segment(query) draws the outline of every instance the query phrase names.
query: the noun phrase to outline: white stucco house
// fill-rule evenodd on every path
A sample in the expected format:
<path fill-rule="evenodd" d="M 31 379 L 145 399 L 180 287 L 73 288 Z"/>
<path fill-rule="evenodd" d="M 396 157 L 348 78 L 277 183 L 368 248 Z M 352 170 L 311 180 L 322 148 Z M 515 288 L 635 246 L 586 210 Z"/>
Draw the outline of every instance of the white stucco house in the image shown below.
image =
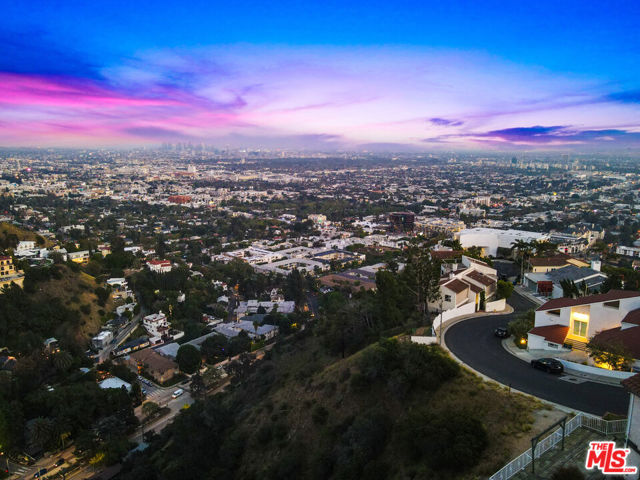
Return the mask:
<path fill-rule="evenodd" d="M 581 350 L 594 337 L 622 344 L 634 355 L 636 367 L 640 365 L 640 295 L 638 291 L 614 290 L 605 293 L 576 298 L 559 298 L 548 301 L 536 310 L 534 328 L 528 332 L 528 350 L 568 351 L 571 347 Z"/>
<path fill-rule="evenodd" d="M 484 262 L 463 255 L 460 264 L 454 265 L 449 264 L 443 271 L 444 275 L 440 281 L 440 300 L 429 304 L 429 311 L 448 311 L 470 303 L 479 304 L 481 292 L 485 291 L 485 300 L 494 294 L 497 286 L 497 271 Z"/>

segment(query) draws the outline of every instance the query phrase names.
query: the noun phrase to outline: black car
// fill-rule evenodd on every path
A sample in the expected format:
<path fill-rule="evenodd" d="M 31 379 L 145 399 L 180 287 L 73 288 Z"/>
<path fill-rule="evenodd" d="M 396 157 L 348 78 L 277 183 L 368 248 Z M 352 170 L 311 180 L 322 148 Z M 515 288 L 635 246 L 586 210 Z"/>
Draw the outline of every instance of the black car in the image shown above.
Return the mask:
<path fill-rule="evenodd" d="M 496 337 L 503 338 L 507 338 L 510 336 L 506 327 L 498 327 L 494 330 L 494 334 Z"/>
<path fill-rule="evenodd" d="M 55 462 L 55 466 L 59 466 L 58 467 L 64 464 L 65 463 L 65 459 L 61 457 L 62 458 L 60 458 Z"/>
<path fill-rule="evenodd" d="M 561 362 L 555 359 L 551 358 L 539 358 L 531 361 L 531 366 L 534 368 L 540 369 L 548 373 L 552 373 L 559 374 L 563 372 L 563 366 Z"/>

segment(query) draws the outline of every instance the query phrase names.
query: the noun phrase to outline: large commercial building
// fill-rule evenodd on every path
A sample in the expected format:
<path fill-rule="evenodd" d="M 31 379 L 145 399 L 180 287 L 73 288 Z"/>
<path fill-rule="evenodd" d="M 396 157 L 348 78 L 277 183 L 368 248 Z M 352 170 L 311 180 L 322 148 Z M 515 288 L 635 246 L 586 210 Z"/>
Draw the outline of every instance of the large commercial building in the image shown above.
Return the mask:
<path fill-rule="evenodd" d="M 456 234 L 463 248 L 477 247 L 481 247 L 484 256 L 497 256 L 498 248 L 510 249 L 517 241 L 531 242 L 534 241 L 546 241 L 550 238 L 548 234 L 510 229 L 506 230 L 487 228 L 474 228 L 462 230 Z"/>

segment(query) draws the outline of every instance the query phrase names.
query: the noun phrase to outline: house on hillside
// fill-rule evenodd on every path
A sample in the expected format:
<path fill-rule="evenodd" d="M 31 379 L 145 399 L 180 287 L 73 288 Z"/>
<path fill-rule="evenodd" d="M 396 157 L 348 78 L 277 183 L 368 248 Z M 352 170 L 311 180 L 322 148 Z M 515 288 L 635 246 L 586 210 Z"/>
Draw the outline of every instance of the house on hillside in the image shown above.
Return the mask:
<path fill-rule="evenodd" d="M 24 280 L 24 273 L 20 270 L 16 270 L 13 263 L 12 257 L 8 256 L 0 256 L 0 294 L 4 286 L 8 286 L 12 283 L 14 283 L 18 286 L 22 288 Z"/>
<path fill-rule="evenodd" d="M 636 360 L 634 365 L 640 368 L 640 291 L 613 290 L 606 293 L 577 298 L 561 298 L 550 300 L 536 310 L 534 328 L 528 332 L 528 349 L 533 350 L 567 351 L 571 349 L 585 350 L 586 344 L 592 339 L 612 341 L 622 344 L 631 352 Z"/>
<path fill-rule="evenodd" d="M 571 265 L 541 273 L 529 272 L 525 274 L 523 283 L 524 287 L 534 293 L 554 299 L 563 297 L 563 289 L 561 285 L 562 281 L 570 281 L 580 288 L 584 283 L 589 293 L 595 293 L 599 291 L 607 279 L 607 275 L 599 271 L 599 264 L 594 261 L 593 268 L 585 268 Z"/>
<path fill-rule="evenodd" d="M 443 264 L 442 277 L 440 281 L 440 300 L 429 304 L 429 311 L 445 311 L 460 307 L 469 303 L 474 303 L 477 307 L 480 303 L 481 293 L 483 291 L 486 300 L 495 293 L 497 286 L 497 271 L 484 262 L 463 255 L 460 264 Z"/>
<path fill-rule="evenodd" d="M 167 273 L 171 271 L 172 267 L 171 262 L 167 260 L 151 260 L 147 262 L 147 266 L 150 271 L 157 273 Z"/>

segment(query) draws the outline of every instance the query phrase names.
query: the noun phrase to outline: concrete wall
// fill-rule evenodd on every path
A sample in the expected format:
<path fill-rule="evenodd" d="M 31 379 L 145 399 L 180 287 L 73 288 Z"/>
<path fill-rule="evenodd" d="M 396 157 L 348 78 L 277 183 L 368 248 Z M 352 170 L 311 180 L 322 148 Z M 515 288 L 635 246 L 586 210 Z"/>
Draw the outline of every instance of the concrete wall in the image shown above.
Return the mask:
<path fill-rule="evenodd" d="M 502 299 L 498 300 L 486 303 L 485 307 L 485 311 L 488 312 L 492 312 L 501 311 L 505 309 L 506 307 L 506 301 L 505 299 Z"/>
<path fill-rule="evenodd" d="M 557 358 L 557 360 L 561 362 L 566 370 L 571 370 L 593 375 L 597 375 L 622 380 L 630 377 L 636 374 L 634 372 L 614 371 L 591 366 L 584 365 L 566 360 L 565 359 Z"/>
<path fill-rule="evenodd" d="M 458 317 L 475 313 L 475 304 L 469 303 L 454 309 L 448 310 L 443 312 L 442 315 L 438 314 L 434 320 L 433 327 L 437 333 L 439 331 L 441 318 L 443 326 L 449 321 Z"/>
<path fill-rule="evenodd" d="M 438 343 L 438 339 L 437 337 L 425 336 L 411 336 L 411 341 L 415 343 L 427 345 L 434 344 Z"/>

